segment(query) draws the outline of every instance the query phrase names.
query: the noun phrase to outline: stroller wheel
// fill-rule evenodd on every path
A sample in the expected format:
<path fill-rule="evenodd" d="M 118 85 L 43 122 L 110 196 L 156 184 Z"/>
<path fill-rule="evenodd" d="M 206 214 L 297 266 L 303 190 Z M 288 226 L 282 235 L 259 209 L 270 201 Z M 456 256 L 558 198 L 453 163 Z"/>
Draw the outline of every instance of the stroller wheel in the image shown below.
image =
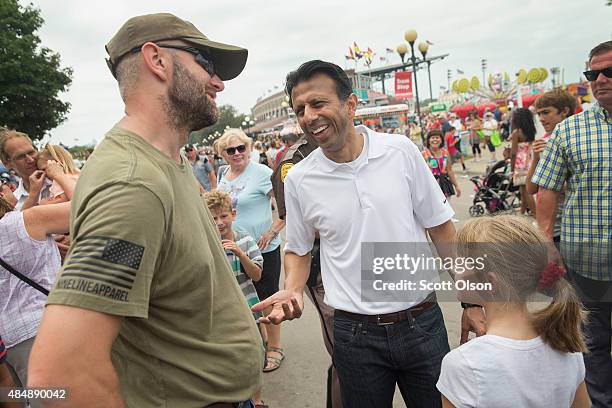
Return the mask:
<path fill-rule="evenodd" d="M 478 217 L 483 215 L 485 211 L 483 207 L 479 205 L 474 205 L 469 208 L 469 213 L 471 217 Z"/>

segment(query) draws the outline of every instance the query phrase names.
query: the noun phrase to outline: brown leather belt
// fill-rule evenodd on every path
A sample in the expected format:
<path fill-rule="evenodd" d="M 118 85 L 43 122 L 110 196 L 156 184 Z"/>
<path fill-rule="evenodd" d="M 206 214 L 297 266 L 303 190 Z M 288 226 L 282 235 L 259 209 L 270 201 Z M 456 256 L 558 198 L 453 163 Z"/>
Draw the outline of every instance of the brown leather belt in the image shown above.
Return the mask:
<path fill-rule="evenodd" d="M 356 321 L 376 324 L 379 325 L 388 325 L 400 322 L 408 319 L 408 314 L 415 318 L 438 303 L 437 302 L 435 292 L 431 295 L 429 295 L 425 301 L 408 309 L 396 312 L 386 314 L 374 315 L 367 315 L 349 312 L 336 309 L 335 312 L 336 315 L 345 317 Z"/>
<path fill-rule="evenodd" d="M 215 403 L 207 406 L 204 408 L 239 408 L 243 406 L 246 407 L 248 402 L 236 403 L 227 403 L 222 402 L 218 403 Z"/>

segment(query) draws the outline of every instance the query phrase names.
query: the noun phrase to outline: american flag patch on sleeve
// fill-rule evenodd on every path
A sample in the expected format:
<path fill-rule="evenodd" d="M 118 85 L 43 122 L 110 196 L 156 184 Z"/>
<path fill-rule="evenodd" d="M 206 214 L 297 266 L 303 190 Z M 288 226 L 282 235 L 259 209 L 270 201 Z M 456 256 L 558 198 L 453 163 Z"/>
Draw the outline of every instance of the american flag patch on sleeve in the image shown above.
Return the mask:
<path fill-rule="evenodd" d="M 130 290 L 135 280 L 137 270 L 140 266 L 144 252 L 144 247 L 128 241 L 102 236 L 87 236 L 81 238 L 76 242 L 66 265 L 63 269 L 62 277 L 77 277 L 97 281 Z"/>

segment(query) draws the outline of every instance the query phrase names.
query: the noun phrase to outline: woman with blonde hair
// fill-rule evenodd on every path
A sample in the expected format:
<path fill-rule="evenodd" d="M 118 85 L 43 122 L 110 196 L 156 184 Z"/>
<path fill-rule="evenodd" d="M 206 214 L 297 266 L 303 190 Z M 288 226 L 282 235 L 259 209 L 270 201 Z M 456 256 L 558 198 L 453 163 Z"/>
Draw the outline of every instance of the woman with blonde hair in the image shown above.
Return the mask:
<path fill-rule="evenodd" d="M 246 233 L 255 239 L 262 253 L 264 260 L 261 280 L 253 283 L 260 299 L 265 299 L 271 296 L 279 290 L 279 284 L 281 263 L 280 246 L 280 232 L 284 225 L 284 220 L 272 216 L 271 201 L 274 195 L 270 178 L 272 171 L 269 167 L 250 161 L 251 139 L 240 129 L 229 128 L 217 141 L 217 151 L 225 160 L 229 164 L 225 168 L 221 168 L 218 175 L 218 191 L 229 193 L 232 199 L 232 205 L 236 212 L 236 218 L 233 224 L 235 229 Z M 267 354 L 267 362 L 264 372 L 274 371 L 279 368 L 284 358 L 284 353 L 281 347 L 280 325 L 268 325 L 266 328 L 268 341 Z"/>
<path fill-rule="evenodd" d="M 437 387 L 442 395 L 443 407 L 492 407 L 499 408 L 528 407 L 549 408 L 571 407 L 578 408 L 591 406 L 585 384 L 585 368 L 582 353 L 587 350 L 581 329 L 585 316 L 580 302 L 572 287 L 563 277 L 565 270 L 555 263 L 547 261 L 550 247 L 542 234 L 524 217 L 501 215 L 470 220 L 458 233 L 456 240 L 457 259 L 472 260 L 473 268 L 457 275 L 455 286 L 461 301 L 483 305 L 486 316 L 486 333 L 453 350 L 444 357 Z M 529 311 L 527 301 L 532 300 L 537 291 L 553 299 L 544 309 Z M 464 289 L 467 283 L 480 286 L 479 291 Z"/>

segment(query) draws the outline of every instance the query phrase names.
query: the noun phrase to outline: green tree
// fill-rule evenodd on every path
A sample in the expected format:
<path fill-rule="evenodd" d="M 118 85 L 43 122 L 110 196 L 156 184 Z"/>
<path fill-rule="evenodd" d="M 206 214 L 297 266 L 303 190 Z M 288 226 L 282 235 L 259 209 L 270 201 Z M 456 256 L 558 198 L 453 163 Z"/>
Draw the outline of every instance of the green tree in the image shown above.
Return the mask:
<path fill-rule="evenodd" d="M 200 143 L 204 140 L 208 141 L 208 137 L 217 133 L 222 134 L 227 126 L 234 128 L 239 128 L 244 120 L 245 116 L 246 115 L 238 113 L 237 109 L 230 105 L 222 105 L 218 107 L 219 113 L 219 119 L 215 124 L 211 126 L 198 131 L 192 132 L 189 138 L 189 143 Z"/>
<path fill-rule="evenodd" d="M 15 0 L 0 0 L 0 62 L 0 124 L 27 133 L 34 139 L 40 139 L 50 130 L 56 127 L 66 119 L 71 104 L 59 100 L 58 93 L 66 91 L 71 83 L 72 68 L 60 68 L 60 56 L 49 49 L 40 45 L 40 39 L 36 33 L 43 23 L 40 11 L 31 4 L 23 7 Z"/>

